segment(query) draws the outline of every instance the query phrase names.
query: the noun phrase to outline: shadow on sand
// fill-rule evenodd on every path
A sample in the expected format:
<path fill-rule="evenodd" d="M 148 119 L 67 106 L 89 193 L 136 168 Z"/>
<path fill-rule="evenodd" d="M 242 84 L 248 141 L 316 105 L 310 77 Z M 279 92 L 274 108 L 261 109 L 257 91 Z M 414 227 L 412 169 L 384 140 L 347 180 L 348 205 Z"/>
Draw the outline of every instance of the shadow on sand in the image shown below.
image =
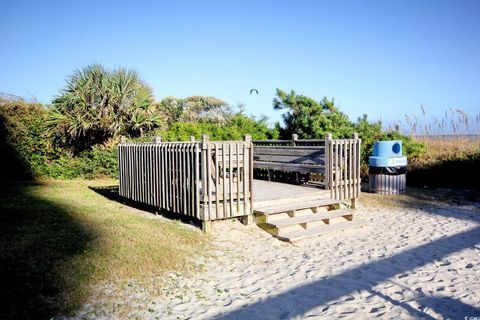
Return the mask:
<path fill-rule="evenodd" d="M 476 227 L 467 231 L 439 239 L 399 253 L 387 258 L 367 263 L 336 275 L 307 284 L 251 304 L 220 316 L 216 319 L 246 319 L 261 315 L 265 318 L 278 319 L 288 319 L 300 316 L 319 306 L 326 306 L 329 302 L 352 293 L 364 290 L 406 310 L 413 317 L 417 318 L 434 319 L 423 311 L 430 309 L 446 318 L 463 318 L 467 316 L 480 316 L 480 309 L 453 298 L 442 296 L 440 291 L 436 296 L 418 289 L 414 292 L 416 301 L 421 307 L 417 309 L 404 302 L 396 300 L 372 289 L 383 282 L 388 281 L 412 272 L 416 268 L 438 261 L 456 252 L 480 246 L 480 227 Z M 425 208 L 429 214 L 435 214 L 480 223 L 480 211 L 476 212 L 458 209 L 450 210 L 444 206 L 429 203 Z M 407 206 L 414 206 L 411 202 L 405 201 L 402 205 Z M 465 261 L 466 268 L 472 267 Z M 480 266 L 472 266 L 476 268 Z"/>
<path fill-rule="evenodd" d="M 265 318 L 280 319 L 288 319 L 300 316 L 319 306 L 325 305 L 334 300 L 351 293 L 364 290 L 369 291 L 400 307 L 404 308 L 413 317 L 432 319 L 429 315 L 406 304 L 373 291 L 373 287 L 412 270 L 441 259 L 451 254 L 480 244 L 480 228 L 473 229 L 456 235 L 439 239 L 435 241 L 375 262 L 371 262 L 325 279 L 313 282 L 249 305 L 218 317 L 218 319 L 248 319 L 255 315 L 265 315 Z M 417 290 L 415 300 L 421 304 L 421 310 L 429 308 L 446 318 L 459 318 L 459 317 L 480 315 L 480 309 L 474 307 L 452 298 L 426 295 L 423 291 Z"/>

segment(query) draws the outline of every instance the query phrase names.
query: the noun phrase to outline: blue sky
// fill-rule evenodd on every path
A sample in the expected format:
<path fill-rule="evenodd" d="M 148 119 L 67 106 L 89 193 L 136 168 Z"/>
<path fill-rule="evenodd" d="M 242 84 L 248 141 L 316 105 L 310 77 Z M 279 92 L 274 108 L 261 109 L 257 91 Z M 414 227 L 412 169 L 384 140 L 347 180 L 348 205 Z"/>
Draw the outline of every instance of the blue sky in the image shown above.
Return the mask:
<path fill-rule="evenodd" d="M 213 95 L 233 104 L 245 102 L 247 113 L 256 115 L 265 114 L 273 121 L 280 119 L 280 112 L 271 109 L 275 88 L 291 89 L 320 100 L 323 96 L 334 97 L 342 109 L 353 119 L 366 112 L 371 119 L 395 120 L 403 118 L 404 114 L 420 113 L 420 104 L 430 113 L 442 116 L 444 109 L 455 107 L 476 115 L 480 110 L 480 1 L 423 1 L 164 1 L 41 1 L 1 0 L 0 5 L 0 91 L 27 97 L 33 96 L 48 104 L 63 85 L 67 76 L 75 69 L 93 63 L 101 63 L 108 67 L 131 67 L 136 69 L 153 89 L 157 100 L 167 96 Z M 249 95 L 250 88 L 258 89 L 259 95 Z"/>

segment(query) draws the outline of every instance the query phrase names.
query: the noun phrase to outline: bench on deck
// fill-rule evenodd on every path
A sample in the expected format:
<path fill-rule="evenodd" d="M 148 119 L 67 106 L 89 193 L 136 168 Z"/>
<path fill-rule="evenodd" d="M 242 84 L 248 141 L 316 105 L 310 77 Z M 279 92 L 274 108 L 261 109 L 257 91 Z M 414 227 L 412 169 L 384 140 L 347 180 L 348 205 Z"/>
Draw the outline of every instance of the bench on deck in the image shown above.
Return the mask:
<path fill-rule="evenodd" d="M 299 140 L 295 137 L 291 140 L 281 140 L 267 145 L 261 141 L 254 141 L 253 163 L 254 169 L 260 169 L 267 170 L 269 180 L 271 180 L 271 171 L 277 171 L 292 172 L 296 173 L 297 183 L 300 179 L 299 174 L 307 175 L 312 174 L 325 174 L 325 148 L 323 144 L 323 140 L 316 145 L 312 145 L 312 140 L 308 140 L 310 145 L 302 145 L 303 140 Z"/>

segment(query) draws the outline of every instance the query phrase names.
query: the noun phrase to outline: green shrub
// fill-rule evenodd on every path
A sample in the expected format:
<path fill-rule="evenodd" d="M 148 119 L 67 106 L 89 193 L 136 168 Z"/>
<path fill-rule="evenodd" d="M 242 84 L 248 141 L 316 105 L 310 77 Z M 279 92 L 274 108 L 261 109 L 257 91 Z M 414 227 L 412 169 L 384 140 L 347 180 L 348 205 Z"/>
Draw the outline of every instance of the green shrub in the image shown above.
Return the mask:
<path fill-rule="evenodd" d="M 169 130 L 158 131 L 154 134 L 161 136 L 166 141 L 187 141 L 193 135 L 198 141 L 204 133 L 209 135 L 210 140 L 242 140 L 245 134 L 250 134 L 253 139 L 261 140 L 262 139 L 278 139 L 278 131 L 269 128 L 265 119 L 257 120 L 239 113 L 232 116 L 232 118 L 223 123 L 207 121 L 193 122 L 177 122 L 171 125 Z"/>
<path fill-rule="evenodd" d="M 11 99 L 0 98 L 0 165 L 4 168 L 3 179 L 28 179 L 37 177 L 41 175 L 42 167 L 47 159 L 58 155 L 59 151 L 54 148 L 45 133 L 46 110 L 41 104 L 34 102 L 27 102 L 20 98 L 9 98 Z"/>

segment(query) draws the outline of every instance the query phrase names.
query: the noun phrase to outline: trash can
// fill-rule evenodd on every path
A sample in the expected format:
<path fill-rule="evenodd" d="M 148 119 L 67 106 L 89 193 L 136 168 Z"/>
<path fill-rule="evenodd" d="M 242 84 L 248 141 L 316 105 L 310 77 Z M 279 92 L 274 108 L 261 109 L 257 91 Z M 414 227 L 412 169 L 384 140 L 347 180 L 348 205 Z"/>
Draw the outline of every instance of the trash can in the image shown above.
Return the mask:
<path fill-rule="evenodd" d="M 392 195 L 404 193 L 406 189 L 406 181 L 407 157 L 402 155 L 402 141 L 396 140 L 394 141 L 379 141 L 374 144 L 373 154 L 369 158 L 369 188 L 371 193 L 386 194 Z"/>

